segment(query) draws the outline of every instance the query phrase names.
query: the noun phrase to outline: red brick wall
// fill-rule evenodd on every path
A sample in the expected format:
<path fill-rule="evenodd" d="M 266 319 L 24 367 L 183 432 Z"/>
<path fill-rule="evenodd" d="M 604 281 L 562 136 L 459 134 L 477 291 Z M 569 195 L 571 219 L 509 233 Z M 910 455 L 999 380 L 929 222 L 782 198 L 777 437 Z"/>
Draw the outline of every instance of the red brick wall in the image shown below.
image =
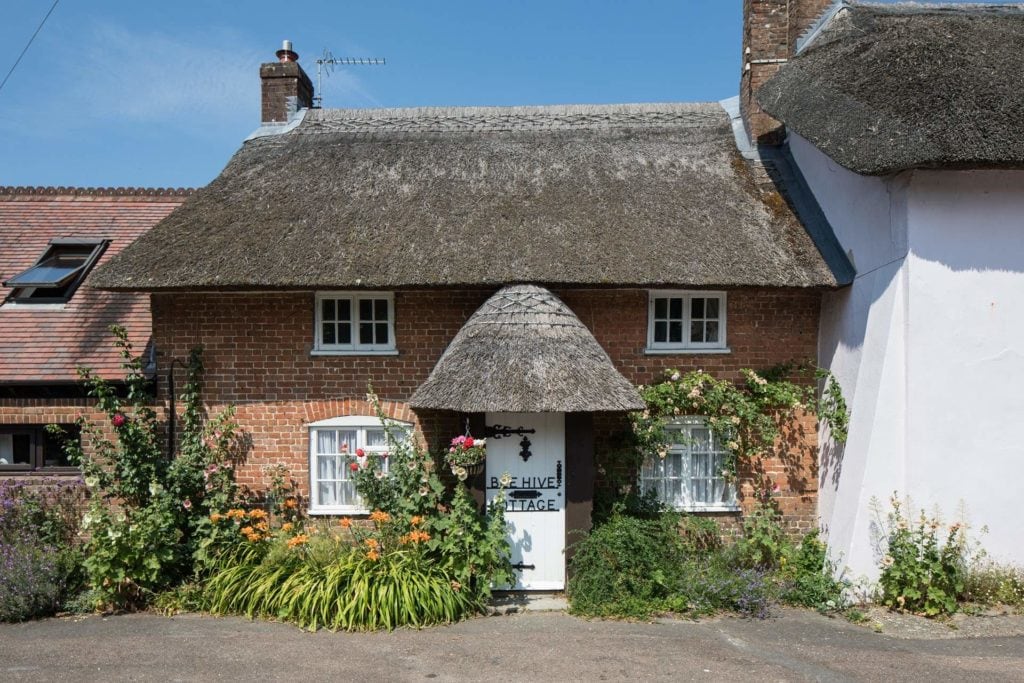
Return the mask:
<path fill-rule="evenodd" d="M 251 440 L 248 462 L 239 472 L 241 482 L 255 488 L 265 486 L 262 467 L 280 462 L 287 465 L 301 485 L 308 486 L 308 450 L 307 423 L 327 417 L 371 412 L 364 398 L 370 381 L 392 416 L 418 424 L 430 445 L 460 429 L 455 415 L 440 413 L 413 415 L 403 403 L 429 373 L 445 348 L 466 320 L 493 291 L 402 291 L 395 294 L 397 356 L 311 356 L 314 329 L 312 293 L 155 294 L 152 298 L 154 334 L 161 377 L 171 357 L 184 358 L 192 345 L 203 345 L 207 370 L 206 399 L 213 410 L 231 403 L 237 404 L 238 418 Z M 648 293 L 644 290 L 603 290 L 569 290 L 557 292 L 591 330 L 625 376 L 635 383 L 648 383 L 662 376 L 664 369 L 702 370 L 736 380 L 742 367 L 760 368 L 795 359 L 815 358 L 820 293 L 812 290 L 735 289 L 727 293 L 727 340 L 731 354 L 645 355 Z M 813 522 L 816 476 L 809 476 L 815 460 L 811 451 L 798 464 L 770 463 L 771 471 L 786 471 L 780 498 L 794 521 Z M 598 417 L 598 439 L 609 443 L 622 420 Z M 812 450 L 817 438 L 812 427 L 800 443 Z"/>

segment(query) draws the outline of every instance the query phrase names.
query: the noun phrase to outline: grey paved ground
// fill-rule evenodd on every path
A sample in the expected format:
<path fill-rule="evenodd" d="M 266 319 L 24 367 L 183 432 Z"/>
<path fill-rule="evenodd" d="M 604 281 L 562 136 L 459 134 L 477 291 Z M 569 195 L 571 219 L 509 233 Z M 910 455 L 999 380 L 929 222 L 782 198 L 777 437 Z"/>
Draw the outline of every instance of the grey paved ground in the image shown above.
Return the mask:
<path fill-rule="evenodd" d="M 47 620 L 17 625 L 0 625 L 0 680 L 63 680 L 86 681 L 137 680 L 494 680 L 573 681 L 643 679 L 700 680 L 923 680 L 1024 680 L 1024 636 L 930 640 L 899 639 L 807 612 L 784 610 L 768 622 L 723 618 L 699 622 L 667 622 L 652 624 L 582 621 L 561 613 L 533 613 L 476 619 L 449 627 L 366 634 L 304 633 L 289 625 L 190 615 L 167 618 L 149 615 Z"/>

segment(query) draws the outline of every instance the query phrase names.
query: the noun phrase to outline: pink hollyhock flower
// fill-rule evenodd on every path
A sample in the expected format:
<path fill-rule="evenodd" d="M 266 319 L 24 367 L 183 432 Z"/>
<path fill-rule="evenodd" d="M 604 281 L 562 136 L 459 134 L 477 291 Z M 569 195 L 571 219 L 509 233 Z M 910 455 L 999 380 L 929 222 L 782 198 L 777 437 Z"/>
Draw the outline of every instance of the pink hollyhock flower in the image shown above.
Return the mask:
<path fill-rule="evenodd" d="M 772 487 L 772 492 L 774 493 L 778 493 L 781 489 L 780 485 L 778 483 L 774 483 Z"/>
<path fill-rule="evenodd" d="M 184 509 L 189 510 L 192 508 L 192 504 L 191 500 L 187 499 L 185 499 L 182 503 Z"/>
<path fill-rule="evenodd" d="M 112 424 L 116 427 L 120 427 L 124 425 L 126 421 L 125 415 L 121 413 L 116 413 L 112 418 Z"/>

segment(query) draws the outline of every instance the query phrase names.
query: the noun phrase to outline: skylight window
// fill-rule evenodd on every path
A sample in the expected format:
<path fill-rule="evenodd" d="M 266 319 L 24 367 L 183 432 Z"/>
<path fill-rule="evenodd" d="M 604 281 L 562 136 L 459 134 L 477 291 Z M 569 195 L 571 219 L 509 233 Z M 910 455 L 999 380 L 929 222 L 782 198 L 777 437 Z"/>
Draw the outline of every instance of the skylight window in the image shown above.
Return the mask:
<path fill-rule="evenodd" d="M 32 267 L 3 282 L 3 286 L 13 288 L 7 300 L 19 303 L 63 303 L 68 301 L 108 244 L 110 240 L 91 240 L 57 239 L 51 241 L 46 251 Z"/>

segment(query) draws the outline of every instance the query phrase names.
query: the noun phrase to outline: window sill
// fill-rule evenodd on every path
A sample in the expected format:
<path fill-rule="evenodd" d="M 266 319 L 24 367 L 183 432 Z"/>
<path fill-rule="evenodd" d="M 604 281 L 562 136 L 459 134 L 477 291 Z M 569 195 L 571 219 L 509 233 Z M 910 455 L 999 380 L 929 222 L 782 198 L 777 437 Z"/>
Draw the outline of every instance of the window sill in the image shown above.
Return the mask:
<path fill-rule="evenodd" d="M 311 508 L 307 510 L 307 514 L 311 516 L 327 516 L 350 515 L 369 515 L 370 509 L 350 507 L 342 507 L 326 508 L 322 507 L 320 508 Z"/>
<path fill-rule="evenodd" d="M 727 347 L 723 348 L 645 348 L 644 355 L 698 355 L 721 354 L 729 354 L 732 352 L 730 348 Z"/>
<path fill-rule="evenodd" d="M 310 356 L 398 356 L 400 352 L 396 349 L 388 350 L 331 350 L 315 349 L 310 352 Z"/>
<path fill-rule="evenodd" d="M 676 508 L 677 511 L 693 514 L 706 513 L 738 513 L 742 511 L 740 506 L 736 505 L 717 505 L 719 506 L 679 507 Z"/>

